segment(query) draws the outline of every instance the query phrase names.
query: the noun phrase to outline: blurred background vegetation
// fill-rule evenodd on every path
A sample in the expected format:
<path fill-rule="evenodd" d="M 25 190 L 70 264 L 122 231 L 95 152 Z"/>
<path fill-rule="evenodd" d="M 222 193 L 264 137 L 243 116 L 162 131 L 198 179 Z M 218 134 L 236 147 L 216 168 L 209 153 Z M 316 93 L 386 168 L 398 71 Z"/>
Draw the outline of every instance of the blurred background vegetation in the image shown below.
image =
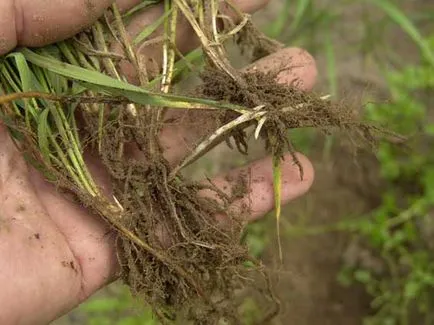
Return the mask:
<path fill-rule="evenodd" d="M 271 0 L 269 8 L 253 17 L 267 34 L 293 46 L 305 48 L 316 58 L 320 74 L 316 91 L 333 95 L 335 99 L 345 101 L 366 116 L 408 136 L 409 140 L 405 146 L 381 143 L 375 156 L 361 149 L 355 156 L 338 135 L 326 136 L 312 130 L 292 130 L 289 135 L 297 149 L 310 157 L 316 167 L 316 183 L 309 194 L 286 207 L 283 214 L 282 228 L 284 251 L 284 265 L 280 266 L 277 259 L 275 225 L 272 217 L 253 223 L 245 239 L 253 254 L 262 258 L 273 276 L 282 305 L 282 313 L 272 324 L 413 325 L 434 324 L 434 40 L 434 2 L 423 0 Z M 87 302 L 53 324 L 125 325 L 130 324 L 157 325 L 149 310 L 143 309 L 121 284 L 115 283 L 97 294 Z M 229 149 L 222 145 L 190 169 L 189 173 L 194 177 L 214 174 L 245 163 L 246 158 L 235 153 L 228 157 Z M 243 306 L 246 324 L 255 324 L 263 312 L 253 297 L 247 297 Z M 262 157 L 265 153 L 253 146 L 254 155 L 248 159 Z"/>

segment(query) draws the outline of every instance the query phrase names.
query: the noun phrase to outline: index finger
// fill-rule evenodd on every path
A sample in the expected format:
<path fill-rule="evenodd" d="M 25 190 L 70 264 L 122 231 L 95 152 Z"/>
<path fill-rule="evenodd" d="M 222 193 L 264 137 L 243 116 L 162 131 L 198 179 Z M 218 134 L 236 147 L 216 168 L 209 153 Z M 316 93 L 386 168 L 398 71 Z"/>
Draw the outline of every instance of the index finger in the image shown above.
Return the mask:
<path fill-rule="evenodd" d="M 19 45 L 32 47 L 46 45 L 50 43 L 71 37 L 93 23 L 102 15 L 104 11 L 114 0 L 17 0 L 16 0 L 0 0 L 0 55 L 6 53 Z M 142 0 L 115 0 L 121 10 L 127 10 L 140 2 Z"/>

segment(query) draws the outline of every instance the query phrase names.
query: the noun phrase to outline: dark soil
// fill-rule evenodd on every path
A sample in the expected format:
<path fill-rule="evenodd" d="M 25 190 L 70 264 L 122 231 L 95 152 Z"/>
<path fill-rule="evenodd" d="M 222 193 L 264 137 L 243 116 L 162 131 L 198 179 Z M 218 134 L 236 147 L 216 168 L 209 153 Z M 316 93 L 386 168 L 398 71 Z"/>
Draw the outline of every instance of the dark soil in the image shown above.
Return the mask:
<path fill-rule="evenodd" d="M 362 325 L 363 317 L 370 313 L 370 298 L 364 291 L 362 287 L 354 286 L 347 288 L 339 284 L 337 277 L 345 262 L 347 249 L 351 238 L 347 233 L 339 232 L 326 232 L 313 235 L 301 236 L 296 233 L 288 232 L 284 243 L 285 259 L 283 267 L 278 267 L 276 251 L 272 246 L 268 249 L 264 258 L 264 263 L 276 270 L 273 279 L 273 284 L 277 288 L 278 296 L 282 303 L 282 311 L 273 324 L 278 325 L 294 324 L 301 325 L 311 325 L 315 324 L 330 325 Z M 322 158 L 319 150 L 311 156 L 316 172 L 316 179 L 312 188 L 308 195 L 294 202 L 283 211 L 283 216 L 286 220 L 286 231 L 290 231 L 291 226 L 302 226 L 307 229 L 324 226 L 328 226 L 356 215 L 360 215 L 372 209 L 373 205 L 358 192 L 357 188 L 369 188 L 369 182 L 352 179 L 358 183 L 342 184 L 341 171 L 346 175 L 363 175 L 367 176 L 362 167 L 355 164 L 351 152 L 340 149 L 335 150 L 331 161 L 325 162 Z M 373 177 L 376 172 L 374 168 L 370 173 Z"/>
<path fill-rule="evenodd" d="M 329 134 L 334 131 L 340 131 L 349 136 L 355 146 L 361 145 L 373 148 L 377 142 L 378 136 L 389 134 L 386 130 L 362 121 L 358 117 L 354 108 L 343 103 L 336 103 L 327 99 L 323 99 L 315 93 L 308 93 L 291 86 L 277 83 L 276 78 L 281 71 L 288 67 L 283 67 L 279 70 L 267 73 L 259 72 L 248 72 L 241 75 L 247 86 L 241 85 L 222 72 L 212 69 L 205 71 L 202 75 L 203 84 L 201 88 L 205 97 L 228 102 L 250 108 L 254 108 L 263 105 L 267 115 L 267 119 L 263 126 L 261 135 L 265 142 L 265 146 L 273 156 L 283 157 L 284 152 L 289 150 L 293 155 L 294 162 L 299 165 L 302 177 L 303 172 L 297 158 L 294 154 L 295 150 L 288 136 L 288 130 L 304 128 L 314 128 Z M 243 153 L 248 153 L 247 136 L 244 130 L 247 125 L 243 125 L 232 130 L 230 134 L 233 138 L 238 149 Z M 220 119 L 221 124 L 225 124 L 236 118 L 237 112 L 226 112 Z"/>

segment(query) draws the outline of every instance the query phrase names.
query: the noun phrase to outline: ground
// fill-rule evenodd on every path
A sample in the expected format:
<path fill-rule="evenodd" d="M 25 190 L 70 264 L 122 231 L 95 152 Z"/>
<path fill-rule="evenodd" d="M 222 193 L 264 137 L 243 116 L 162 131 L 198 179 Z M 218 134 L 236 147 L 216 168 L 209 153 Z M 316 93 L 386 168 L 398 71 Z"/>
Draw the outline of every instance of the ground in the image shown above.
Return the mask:
<path fill-rule="evenodd" d="M 343 233 L 331 232 L 309 236 L 299 236 L 290 229 L 295 226 L 315 227 L 333 224 L 351 215 L 366 210 L 366 205 L 357 193 L 341 185 L 334 171 L 333 162 L 324 163 L 321 159 L 313 160 L 316 172 L 316 180 L 312 189 L 308 195 L 291 204 L 285 210 L 285 221 L 283 222 L 286 235 L 284 247 L 285 257 L 283 271 L 279 272 L 276 282 L 280 297 L 283 303 L 283 312 L 276 324 L 288 324 L 309 325 L 313 324 L 336 325 L 354 325 L 361 324 L 363 316 L 369 311 L 368 301 L 367 297 L 361 288 L 344 288 L 337 282 L 337 276 L 342 266 L 343 260 L 350 238 Z M 268 258 L 266 264 L 279 265 Z M 267 256 L 274 256 L 273 252 L 268 249 Z"/>

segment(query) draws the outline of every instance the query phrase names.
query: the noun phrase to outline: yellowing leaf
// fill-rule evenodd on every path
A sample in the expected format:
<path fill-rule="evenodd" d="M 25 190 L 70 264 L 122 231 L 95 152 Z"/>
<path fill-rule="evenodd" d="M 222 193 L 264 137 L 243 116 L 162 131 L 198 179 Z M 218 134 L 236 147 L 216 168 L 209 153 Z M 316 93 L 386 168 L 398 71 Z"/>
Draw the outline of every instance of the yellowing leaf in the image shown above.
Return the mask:
<path fill-rule="evenodd" d="M 276 224 L 278 244 L 279 256 L 280 263 L 283 261 L 283 257 L 281 241 L 280 232 L 280 227 L 281 205 L 281 198 L 282 180 L 282 176 L 281 157 L 274 155 L 273 158 L 273 184 L 274 190 L 275 208 Z"/>

